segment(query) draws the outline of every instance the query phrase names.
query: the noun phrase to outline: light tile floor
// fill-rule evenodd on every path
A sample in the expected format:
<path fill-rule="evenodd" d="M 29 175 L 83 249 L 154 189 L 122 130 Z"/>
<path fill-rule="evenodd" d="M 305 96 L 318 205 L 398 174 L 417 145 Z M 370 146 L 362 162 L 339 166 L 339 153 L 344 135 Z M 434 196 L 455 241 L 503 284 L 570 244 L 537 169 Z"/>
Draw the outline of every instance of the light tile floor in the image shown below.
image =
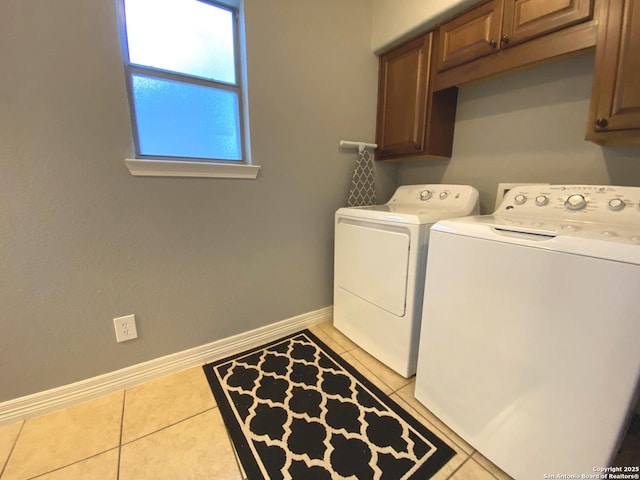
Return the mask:
<path fill-rule="evenodd" d="M 0 480 L 136 480 L 243 479 L 243 474 L 234 454 L 231 443 L 201 367 L 195 367 L 184 371 L 52 413 L 13 424 L 0 427 Z M 413 397 L 415 381 L 401 377 L 362 350 L 327 322 L 311 328 L 312 332 L 452 447 L 457 453 L 435 476 L 435 480 L 503 480 L 511 478 L 493 465 L 442 423 Z"/>

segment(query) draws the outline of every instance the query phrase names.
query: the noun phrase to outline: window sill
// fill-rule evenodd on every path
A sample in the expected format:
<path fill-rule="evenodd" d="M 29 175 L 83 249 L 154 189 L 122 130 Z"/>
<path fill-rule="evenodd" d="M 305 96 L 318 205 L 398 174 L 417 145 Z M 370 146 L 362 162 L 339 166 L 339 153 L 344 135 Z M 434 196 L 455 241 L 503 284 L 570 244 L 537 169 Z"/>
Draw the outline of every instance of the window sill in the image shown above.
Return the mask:
<path fill-rule="evenodd" d="M 125 159 L 125 163 L 132 176 L 157 176 L 180 177 L 234 178 L 243 179 L 256 179 L 260 166 L 255 165 L 214 163 L 202 162 L 174 161 L 146 159 Z"/>

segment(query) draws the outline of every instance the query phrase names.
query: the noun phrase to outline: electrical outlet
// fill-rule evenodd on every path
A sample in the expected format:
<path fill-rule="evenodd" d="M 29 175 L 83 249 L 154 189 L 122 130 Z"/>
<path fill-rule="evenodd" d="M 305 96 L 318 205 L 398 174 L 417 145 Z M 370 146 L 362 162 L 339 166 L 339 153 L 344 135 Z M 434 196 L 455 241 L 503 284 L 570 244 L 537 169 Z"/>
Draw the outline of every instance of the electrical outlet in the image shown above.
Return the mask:
<path fill-rule="evenodd" d="M 129 315 L 127 316 L 119 317 L 113 319 L 115 327 L 116 339 L 118 343 L 130 340 L 137 338 L 137 332 L 135 320 L 135 315 Z"/>

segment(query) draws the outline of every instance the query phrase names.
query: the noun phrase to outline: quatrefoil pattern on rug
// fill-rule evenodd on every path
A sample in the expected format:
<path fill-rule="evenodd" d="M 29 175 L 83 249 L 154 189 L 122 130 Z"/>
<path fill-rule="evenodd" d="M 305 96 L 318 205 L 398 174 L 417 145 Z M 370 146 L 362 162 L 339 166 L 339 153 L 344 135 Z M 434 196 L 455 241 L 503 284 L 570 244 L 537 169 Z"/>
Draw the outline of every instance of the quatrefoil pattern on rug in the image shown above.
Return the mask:
<path fill-rule="evenodd" d="M 380 479 L 427 478 L 452 456 L 452 450 L 350 367 L 346 368 L 338 357 L 309 332 L 305 331 L 256 350 L 204 367 L 237 451 L 249 478 L 288 479 Z"/>

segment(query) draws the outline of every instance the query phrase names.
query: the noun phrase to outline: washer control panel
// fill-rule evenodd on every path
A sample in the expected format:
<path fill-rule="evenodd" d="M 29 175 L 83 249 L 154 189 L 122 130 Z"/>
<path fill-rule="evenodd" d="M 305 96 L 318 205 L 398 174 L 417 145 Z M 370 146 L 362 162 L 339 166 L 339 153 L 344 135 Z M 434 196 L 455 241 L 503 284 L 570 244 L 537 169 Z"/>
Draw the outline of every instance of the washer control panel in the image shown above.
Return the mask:
<path fill-rule="evenodd" d="M 628 242 L 640 245 L 640 187 L 575 185 L 532 185 L 516 187 L 508 192 L 494 214 L 495 219 L 506 226 L 512 227 L 524 232 L 554 235 L 562 233 Z"/>

